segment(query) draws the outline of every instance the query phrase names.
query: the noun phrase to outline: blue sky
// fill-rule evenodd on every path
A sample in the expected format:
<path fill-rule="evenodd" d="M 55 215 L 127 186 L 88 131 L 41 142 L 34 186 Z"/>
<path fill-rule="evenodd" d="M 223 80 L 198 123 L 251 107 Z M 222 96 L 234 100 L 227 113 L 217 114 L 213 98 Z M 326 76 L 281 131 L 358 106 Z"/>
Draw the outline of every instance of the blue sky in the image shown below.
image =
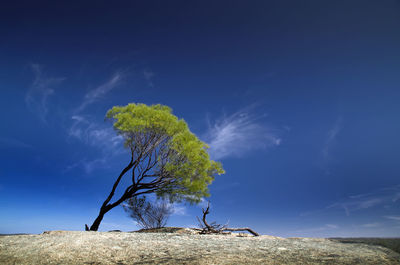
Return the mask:
<path fill-rule="evenodd" d="M 210 187 L 212 208 L 208 219 L 234 227 L 249 226 L 259 233 L 281 236 L 327 237 L 332 236 L 400 236 L 400 122 L 400 2 L 393 0 L 371 1 L 117 1 L 13 2 L 3 3 L 0 13 L 0 105 L 3 124 L 0 134 L 0 233 L 40 233 L 46 230 L 84 230 L 84 223 L 91 224 L 120 171 L 130 159 L 108 121 L 104 121 L 105 112 L 113 106 L 134 102 L 169 105 L 178 117 L 185 119 L 193 133 L 209 144 L 211 157 L 223 163 L 226 174 L 218 177 Z M 138 228 L 119 206 L 106 214 L 99 231 L 115 229 L 130 231 Z M 194 226 L 204 203 L 198 206 L 174 205 L 175 213 L 169 220 L 169 226 Z"/>

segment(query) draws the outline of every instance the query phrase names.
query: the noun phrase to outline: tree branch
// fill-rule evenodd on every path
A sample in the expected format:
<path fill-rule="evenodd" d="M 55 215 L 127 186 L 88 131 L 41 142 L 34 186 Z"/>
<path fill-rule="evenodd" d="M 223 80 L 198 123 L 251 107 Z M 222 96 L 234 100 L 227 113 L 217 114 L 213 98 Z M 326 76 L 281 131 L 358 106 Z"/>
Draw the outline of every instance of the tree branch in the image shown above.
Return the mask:
<path fill-rule="evenodd" d="M 221 230 L 222 231 L 247 231 L 255 236 L 259 236 L 260 235 L 253 230 L 249 228 L 226 228 Z"/>
<path fill-rule="evenodd" d="M 201 222 L 199 218 L 197 217 L 198 220 L 201 228 L 200 230 L 202 234 L 206 234 L 215 233 L 215 234 L 222 233 L 226 231 L 247 231 L 253 235 L 255 236 L 259 236 L 260 235 L 253 230 L 249 228 L 227 228 L 227 223 L 226 225 L 222 225 L 216 224 L 214 221 L 212 224 L 208 224 L 207 220 L 206 222 L 206 217 L 209 212 L 209 201 L 206 210 L 202 209 L 203 214 L 203 218 L 202 219 L 203 225 Z"/>
<path fill-rule="evenodd" d="M 135 193 L 135 196 L 139 196 L 139 195 L 151 193 L 157 190 L 157 188 L 153 188 L 155 189 L 151 189 L 143 192 Z"/>
<path fill-rule="evenodd" d="M 105 208 L 113 196 L 118 185 L 123 175 L 132 168 L 135 163 L 134 164 L 133 159 L 134 157 L 132 152 L 132 156 L 130 162 L 127 167 L 125 167 L 122 171 L 114 184 L 112 189 L 109 195 L 105 201 L 104 202 L 101 208 Z"/>

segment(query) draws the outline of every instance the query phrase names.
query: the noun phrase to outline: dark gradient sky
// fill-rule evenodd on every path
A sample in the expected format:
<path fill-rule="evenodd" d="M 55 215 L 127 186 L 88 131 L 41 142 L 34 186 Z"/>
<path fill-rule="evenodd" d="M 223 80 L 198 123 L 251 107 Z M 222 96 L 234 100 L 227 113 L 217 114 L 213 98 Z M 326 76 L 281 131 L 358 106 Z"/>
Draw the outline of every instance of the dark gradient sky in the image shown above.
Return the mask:
<path fill-rule="evenodd" d="M 282 1 L 83 1 L 14 1 L 2 2 L 0 9 L 0 105 L 3 124 L 0 136 L 0 233 L 40 233 L 46 230 L 82 230 L 85 223 L 91 224 L 117 176 L 129 159 L 104 116 L 109 107 L 135 102 L 150 104 L 160 103 L 170 106 L 178 117 L 185 119 L 194 133 L 211 146 L 210 155 L 223 163 L 226 174 L 217 178 L 210 188 L 212 209 L 209 218 L 223 224 L 229 220 L 231 226 L 248 226 L 261 233 L 282 236 L 400 236 L 400 121 L 400 2 L 395 0 L 369 1 Z M 175 205 L 175 213 L 170 219 L 169 226 L 195 226 L 201 206 Z M 137 228 L 120 207 L 106 214 L 100 230 L 120 229 L 126 231 Z"/>

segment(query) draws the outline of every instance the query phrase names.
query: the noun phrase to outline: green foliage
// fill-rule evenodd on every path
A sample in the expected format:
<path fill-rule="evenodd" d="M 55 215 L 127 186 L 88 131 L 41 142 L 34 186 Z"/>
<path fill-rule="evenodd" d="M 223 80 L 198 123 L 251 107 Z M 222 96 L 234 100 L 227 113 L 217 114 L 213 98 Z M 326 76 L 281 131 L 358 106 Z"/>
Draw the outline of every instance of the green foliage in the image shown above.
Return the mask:
<path fill-rule="evenodd" d="M 119 135 L 123 136 L 125 147 L 130 149 L 134 158 L 138 163 L 149 164 L 153 161 L 157 161 L 152 168 L 139 172 L 144 179 L 149 175 L 155 178 L 151 181 L 159 183 L 155 191 L 158 197 L 167 197 L 172 201 L 178 201 L 185 200 L 189 202 L 199 202 L 202 197 L 209 196 L 208 190 L 208 186 L 214 179 L 215 175 L 225 173 L 220 163 L 211 160 L 207 151 L 208 147 L 205 143 L 200 140 L 190 131 L 186 122 L 182 119 L 178 119 L 172 112 L 171 108 L 163 105 L 132 104 L 125 106 L 117 106 L 108 111 L 106 117 L 114 122 L 113 126 Z"/>

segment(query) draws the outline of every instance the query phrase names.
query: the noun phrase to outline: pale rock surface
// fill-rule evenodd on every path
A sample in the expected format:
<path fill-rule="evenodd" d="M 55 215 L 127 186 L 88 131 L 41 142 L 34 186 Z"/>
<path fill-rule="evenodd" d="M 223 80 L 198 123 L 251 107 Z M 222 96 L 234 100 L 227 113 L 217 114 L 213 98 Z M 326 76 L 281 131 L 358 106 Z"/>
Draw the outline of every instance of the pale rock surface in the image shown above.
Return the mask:
<path fill-rule="evenodd" d="M 97 232 L 75 231 L 55 231 L 45 232 L 40 235 L 17 235 L 0 237 L 0 264 L 126 264 L 364 264 L 400 264 L 400 254 L 383 247 L 360 244 L 345 244 L 327 239 L 293 238 L 288 239 L 263 235 L 258 237 L 231 235 L 199 235 L 194 229 L 170 229 L 170 231 L 150 231 L 140 233 L 134 232 Z"/>

